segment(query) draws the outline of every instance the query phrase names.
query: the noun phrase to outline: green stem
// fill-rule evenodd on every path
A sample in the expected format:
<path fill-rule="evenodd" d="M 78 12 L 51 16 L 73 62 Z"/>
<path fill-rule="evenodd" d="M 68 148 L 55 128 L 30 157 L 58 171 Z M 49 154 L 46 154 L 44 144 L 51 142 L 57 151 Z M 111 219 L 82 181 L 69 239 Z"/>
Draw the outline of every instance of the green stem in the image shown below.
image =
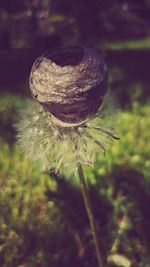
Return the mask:
<path fill-rule="evenodd" d="M 78 163 L 78 174 L 80 182 L 82 193 L 84 201 L 84 202 L 88 216 L 91 230 L 93 238 L 93 239 L 95 246 L 96 254 L 99 267 L 104 267 L 101 254 L 100 249 L 98 238 L 96 226 L 94 217 L 91 205 L 90 199 L 89 197 L 87 184 L 86 184 L 84 175 L 82 167 L 80 163 Z"/>

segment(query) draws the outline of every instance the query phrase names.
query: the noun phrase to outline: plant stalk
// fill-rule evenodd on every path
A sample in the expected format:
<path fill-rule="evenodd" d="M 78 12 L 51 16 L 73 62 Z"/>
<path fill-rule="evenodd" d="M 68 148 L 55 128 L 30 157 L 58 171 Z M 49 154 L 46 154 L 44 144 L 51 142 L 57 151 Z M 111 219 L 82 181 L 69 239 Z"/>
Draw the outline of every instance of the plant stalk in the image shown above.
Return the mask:
<path fill-rule="evenodd" d="M 88 189 L 85 179 L 82 166 L 79 162 L 78 165 L 78 174 L 80 182 L 81 189 L 84 201 L 85 206 L 87 213 L 92 234 L 95 247 L 96 253 L 98 264 L 99 267 L 104 267 L 100 250 L 99 242 L 97 232 L 95 220 L 93 213 L 89 196 Z"/>

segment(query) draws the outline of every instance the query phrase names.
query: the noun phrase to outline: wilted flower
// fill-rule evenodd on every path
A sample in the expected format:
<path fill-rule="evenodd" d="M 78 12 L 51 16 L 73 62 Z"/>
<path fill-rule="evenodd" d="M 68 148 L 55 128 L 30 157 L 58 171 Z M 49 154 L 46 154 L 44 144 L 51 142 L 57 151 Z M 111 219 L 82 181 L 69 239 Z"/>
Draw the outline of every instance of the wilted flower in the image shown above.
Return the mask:
<path fill-rule="evenodd" d="M 77 162 L 84 164 L 93 164 L 97 153 L 102 152 L 104 153 L 109 140 L 116 138 L 114 135 L 113 102 L 110 94 L 106 93 L 107 85 L 107 69 L 103 59 L 98 53 L 88 48 L 76 47 L 61 48 L 54 51 L 45 53 L 44 55 L 37 59 L 32 68 L 30 78 L 30 88 L 35 100 L 28 100 L 24 108 L 20 113 L 20 118 L 16 126 L 18 133 L 18 140 L 22 149 L 32 161 L 37 161 L 43 170 L 48 170 L 63 171 L 67 169 L 71 170 L 75 173 L 77 166 Z"/>

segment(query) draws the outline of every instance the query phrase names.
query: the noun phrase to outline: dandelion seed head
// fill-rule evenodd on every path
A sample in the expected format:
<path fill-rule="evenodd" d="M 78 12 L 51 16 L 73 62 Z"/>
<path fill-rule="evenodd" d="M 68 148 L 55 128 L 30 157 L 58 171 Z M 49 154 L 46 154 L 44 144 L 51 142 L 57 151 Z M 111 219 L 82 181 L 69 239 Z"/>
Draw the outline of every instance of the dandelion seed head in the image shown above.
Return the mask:
<path fill-rule="evenodd" d="M 76 173 L 77 169 L 77 162 L 79 162 L 83 165 L 89 165 L 93 167 L 97 154 L 104 153 L 111 140 L 113 140 L 114 130 L 114 121 L 112 119 L 114 112 L 109 106 L 109 95 L 107 94 L 104 99 L 105 104 L 102 110 L 100 109 L 95 117 L 93 117 L 84 123 L 74 127 L 63 127 L 55 124 L 48 112 L 45 114 L 43 106 L 41 111 L 41 106 L 36 100 L 26 100 L 25 107 L 21 110 L 20 117 L 15 126 L 18 132 L 17 137 L 19 145 L 28 158 L 33 162 L 37 162 L 38 166 L 44 171 L 53 171 L 62 173 L 69 172 Z M 33 119 L 34 115 L 34 110 L 36 110 L 39 119 L 35 121 Z M 108 108 L 109 112 L 110 116 L 108 116 Z M 49 123 L 46 123 L 48 119 Z"/>

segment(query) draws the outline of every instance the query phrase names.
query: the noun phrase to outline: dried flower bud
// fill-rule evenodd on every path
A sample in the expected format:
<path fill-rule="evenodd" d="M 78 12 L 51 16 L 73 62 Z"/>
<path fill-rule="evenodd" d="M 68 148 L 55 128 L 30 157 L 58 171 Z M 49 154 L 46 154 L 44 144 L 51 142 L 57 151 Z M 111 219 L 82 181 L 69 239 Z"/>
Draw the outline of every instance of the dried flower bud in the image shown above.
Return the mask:
<path fill-rule="evenodd" d="M 60 48 L 51 52 L 47 52 L 37 59 L 32 68 L 30 78 L 30 88 L 33 95 L 43 106 L 47 111 L 61 122 L 69 124 L 80 124 L 88 118 L 96 114 L 101 104 L 107 88 L 107 68 L 102 57 L 98 53 L 91 49 L 82 47 L 69 47 L 67 48 Z"/>

